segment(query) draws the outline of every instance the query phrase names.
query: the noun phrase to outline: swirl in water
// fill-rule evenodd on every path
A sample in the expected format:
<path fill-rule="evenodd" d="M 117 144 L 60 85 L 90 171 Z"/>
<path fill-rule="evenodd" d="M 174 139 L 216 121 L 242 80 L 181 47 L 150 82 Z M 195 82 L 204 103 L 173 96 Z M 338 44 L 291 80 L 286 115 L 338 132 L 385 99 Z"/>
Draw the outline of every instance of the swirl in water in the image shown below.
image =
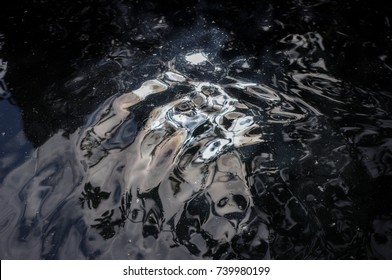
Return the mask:
<path fill-rule="evenodd" d="M 163 70 L 130 92 L 111 97 L 91 115 L 85 127 L 67 137 L 57 133 L 38 149 L 32 159 L 10 173 L 5 180 L 3 191 L 10 198 L 2 204 L 7 210 L 1 221 L 10 240 L 4 247 L 5 257 L 11 257 L 29 247 L 30 258 L 102 258 L 106 259 L 171 258 L 297 258 L 316 257 L 323 248 L 323 230 L 328 225 L 321 225 L 318 215 L 350 217 L 342 222 L 350 222 L 352 205 L 346 196 L 347 189 L 343 180 L 336 175 L 347 163 L 347 158 L 341 149 L 334 149 L 331 155 L 341 161 L 335 163 L 325 156 L 331 147 L 339 147 L 341 142 L 330 137 L 328 146 L 319 148 L 317 143 L 327 127 L 319 110 L 299 97 L 278 91 L 262 84 L 235 78 L 235 74 L 249 71 L 250 60 L 242 58 L 235 60 L 226 68 L 211 60 L 207 52 L 198 51 L 179 55 L 164 66 Z M 342 201 L 334 209 L 341 212 L 331 212 L 321 202 L 327 194 Z M 308 179 L 309 162 L 315 163 L 313 168 L 326 178 L 334 176 L 332 180 Z M 348 245 L 357 234 L 348 231 L 341 242 Z M 297 74 L 299 88 L 308 89 L 314 85 L 303 82 Z M 19 201 L 24 202 L 24 208 L 17 207 Z M 21 186 L 17 193 L 13 186 Z M 18 174 L 33 174 L 24 177 Z"/>

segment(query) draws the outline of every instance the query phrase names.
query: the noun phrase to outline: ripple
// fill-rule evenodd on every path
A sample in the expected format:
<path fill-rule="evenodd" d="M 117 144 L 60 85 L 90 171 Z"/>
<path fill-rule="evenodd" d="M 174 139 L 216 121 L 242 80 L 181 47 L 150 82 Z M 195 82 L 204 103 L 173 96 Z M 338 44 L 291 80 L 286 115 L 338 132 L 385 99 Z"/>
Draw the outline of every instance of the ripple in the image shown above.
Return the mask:
<path fill-rule="evenodd" d="M 79 21 L 86 14 L 99 21 L 93 23 L 89 20 L 75 36 L 82 49 L 72 46 L 75 42 L 61 23 L 66 17 L 59 17 L 60 26 L 51 25 L 50 34 L 71 40 L 69 44 L 37 42 L 21 42 L 28 55 L 16 62 L 8 49 L 7 61 L 0 59 L 0 97 L 3 107 L 15 113 L 18 131 L 24 125 L 40 139 L 33 149 L 20 131 L 9 136 L 9 129 L 0 135 L 4 147 L 0 152 L 0 191 L 0 254 L 2 258 L 53 259 L 314 259 L 391 258 L 391 235 L 390 179 L 392 175 L 391 150 L 391 96 L 388 87 L 388 52 L 380 35 L 374 42 L 361 40 L 374 38 L 365 30 L 368 11 L 358 27 L 335 5 L 320 2 L 290 5 L 287 10 L 272 4 L 267 8 L 250 3 L 255 11 L 245 10 L 234 4 L 208 7 L 199 2 L 183 11 L 173 7 L 157 10 L 160 5 L 116 3 L 99 11 L 104 20 L 99 20 L 88 9 L 75 16 Z M 49 48 L 35 49 L 40 44 L 68 49 L 72 54 L 63 59 Z M 8 75 L 30 81 L 29 85 L 12 85 L 12 97 L 8 90 Z M 29 74 L 42 60 L 49 63 L 37 68 L 47 72 L 49 77 Z M 338 15 L 333 23 L 322 13 L 328 8 Z M 238 17 L 244 23 L 240 29 L 227 18 Z M 116 15 L 108 26 L 103 25 L 113 11 Z M 23 108 L 20 112 L 13 107 L 15 101 Z M 14 99 L 22 91 L 26 100 Z M 97 26 L 98 33 L 88 31 L 90 26 Z M 53 127 L 42 137 L 42 128 Z M 42 34 L 44 24 L 35 25 Z M 45 126 L 36 126 L 38 117 Z M 0 48 L 4 38 L 0 33 Z M 47 69 L 57 69 L 53 75 Z M 12 36 L 9 42 L 18 43 Z M 55 62 L 45 61 L 53 57 Z"/>

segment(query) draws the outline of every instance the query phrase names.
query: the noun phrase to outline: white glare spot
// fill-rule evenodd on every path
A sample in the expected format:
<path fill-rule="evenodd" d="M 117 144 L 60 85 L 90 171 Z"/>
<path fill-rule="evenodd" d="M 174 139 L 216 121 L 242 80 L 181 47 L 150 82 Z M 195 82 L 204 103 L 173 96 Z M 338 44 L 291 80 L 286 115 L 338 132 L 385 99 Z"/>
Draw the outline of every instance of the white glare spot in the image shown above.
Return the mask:
<path fill-rule="evenodd" d="M 208 59 L 205 55 L 205 54 L 201 52 L 202 53 L 195 53 L 188 55 L 185 56 L 185 59 L 190 63 L 195 65 L 203 63 L 207 61 L 208 61 Z"/>
<path fill-rule="evenodd" d="M 169 80 L 177 82 L 183 82 L 187 79 L 185 77 L 179 74 L 172 72 L 166 72 L 165 75 L 165 77 Z"/>

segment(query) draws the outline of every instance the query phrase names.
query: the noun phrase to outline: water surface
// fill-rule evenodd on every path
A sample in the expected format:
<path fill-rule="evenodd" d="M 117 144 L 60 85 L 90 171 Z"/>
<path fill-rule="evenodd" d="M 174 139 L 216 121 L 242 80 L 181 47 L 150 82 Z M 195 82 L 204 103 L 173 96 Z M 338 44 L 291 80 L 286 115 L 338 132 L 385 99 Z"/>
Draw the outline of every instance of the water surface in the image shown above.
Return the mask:
<path fill-rule="evenodd" d="M 6 5 L 0 14 L 0 257 L 5 259 L 392 259 L 392 214 L 391 199 L 392 159 L 391 44 L 390 6 L 373 6 L 364 1 L 347 3 L 320 1 L 251 1 L 245 6 L 234 1 L 173 1 L 171 6 L 147 1 L 82 2 L 78 3 L 35 1 Z"/>

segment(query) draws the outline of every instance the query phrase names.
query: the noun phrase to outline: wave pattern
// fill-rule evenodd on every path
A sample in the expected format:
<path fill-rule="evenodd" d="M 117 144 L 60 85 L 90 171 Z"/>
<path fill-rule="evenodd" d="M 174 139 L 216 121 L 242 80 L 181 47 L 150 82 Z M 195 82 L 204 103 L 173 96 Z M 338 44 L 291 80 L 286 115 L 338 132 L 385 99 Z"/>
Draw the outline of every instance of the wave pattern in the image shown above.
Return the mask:
<path fill-rule="evenodd" d="M 153 51 L 145 60 L 137 56 L 141 50 L 113 41 L 105 58 L 92 62 L 89 52 L 83 52 L 91 63 L 88 73 L 84 69 L 67 80 L 63 86 L 74 94 L 68 99 L 58 99 L 50 90 L 46 97 L 56 111 L 66 112 L 81 103 L 78 108 L 94 109 L 74 131 L 57 130 L 41 145 L 29 149 L 23 162 L 0 159 L 3 168 L 8 174 L 0 174 L 0 255 L 2 259 L 308 259 L 391 258 L 391 234 L 390 179 L 392 172 L 391 93 L 376 87 L 370 88 L 350 82 L 331 68 L 331 39 L 325 30 L 308 31 L 293 27 L 277 19 L 262 23 L 262 31 L 276 33 L 260 55 L 242 47 L 230 33 L 204 18 L 189 28 L 193 33 L 189 38 L 182 33 L 154 49 L 151 45 L 160 43 L 173 26 L 168 18 L 150 14 L 144 28 L 132 43 Z M 12 98 L 5 85 L 7 64 L 0 58 L 0 101 Z M 9 143 L 27 143 L 21 133 L 10 138 Z M 19 159 L 13 149 L 7 157 Z M 93 45 L 87 45 L 86 50 L 93 51 Z M 328 4 L 319 2 L 314 8 Z M 303 16 L 309 22 L 311 14 Z"/>

